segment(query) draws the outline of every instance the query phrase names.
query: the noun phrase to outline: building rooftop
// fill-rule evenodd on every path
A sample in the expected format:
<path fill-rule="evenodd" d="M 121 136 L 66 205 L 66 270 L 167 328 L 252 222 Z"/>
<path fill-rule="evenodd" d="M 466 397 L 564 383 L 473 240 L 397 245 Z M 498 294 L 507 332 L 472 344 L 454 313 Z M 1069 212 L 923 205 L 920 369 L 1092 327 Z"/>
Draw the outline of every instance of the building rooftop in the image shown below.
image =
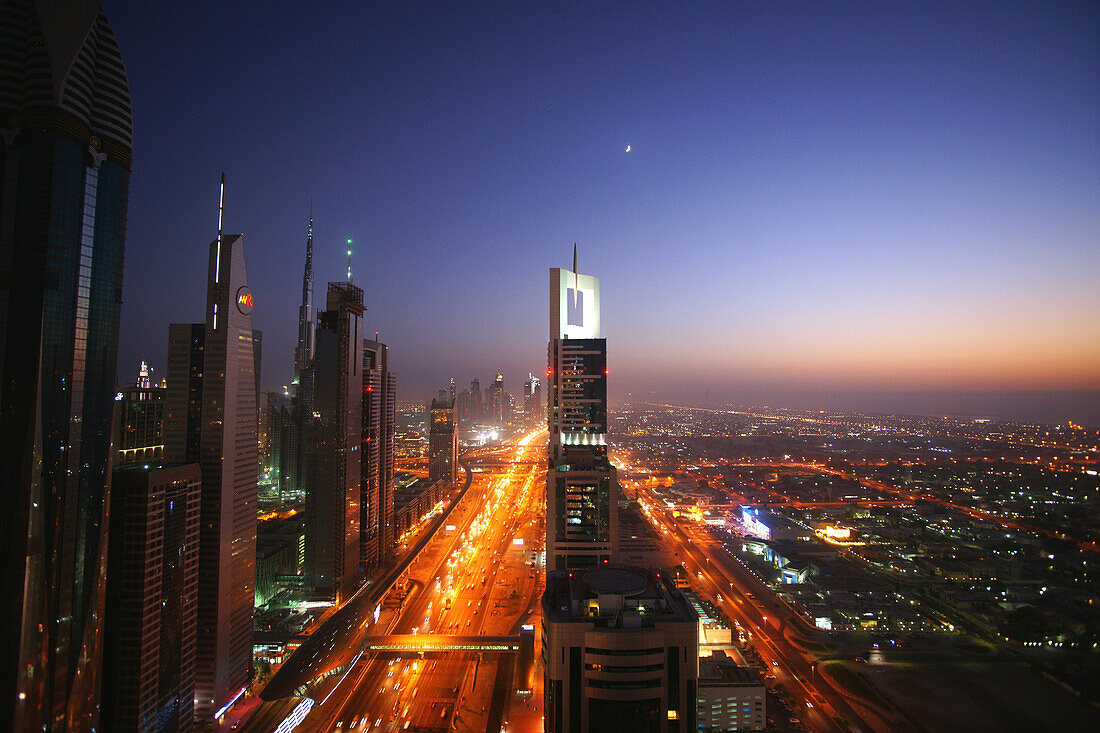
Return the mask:
<path fill-rule="evenodd" d="M 701 657 L 699 661 L 699 675 L 698 682 L 700 686 L 723 686 L 730 685 L 753 686 L 762 686 L 763 684 L 759 674 L 753 668 L 740 666 L 723 652 L 717 651 L 712 657 Z"/>
<path fill-rule="evenodd" d="M 668 574 L 611 566 L 603 566 L 586 570 L 552 571 L 547 576 L 547 587 L 542 599 L 544 617 L 553 622 L 587 622 L 603 628 L 634 628 L 649 627 L 659 622 L 698 622 L 698 616 L 680 591 L 675 589 Z"/>

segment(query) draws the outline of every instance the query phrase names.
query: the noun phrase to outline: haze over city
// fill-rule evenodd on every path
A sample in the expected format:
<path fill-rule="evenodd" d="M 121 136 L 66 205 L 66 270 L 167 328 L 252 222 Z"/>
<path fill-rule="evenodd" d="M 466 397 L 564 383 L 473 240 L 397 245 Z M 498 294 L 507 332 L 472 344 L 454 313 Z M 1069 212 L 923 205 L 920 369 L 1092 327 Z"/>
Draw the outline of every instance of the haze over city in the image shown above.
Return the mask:
<path fill-rule="evenodd" d="M 1093 3 L 402 3 L 132 4 L 85 0 L 0 0 L 0 614 L 0 730 L 78 733 L 868 733 L 1092 730 L 1100 700 L 1100 5 Z"/>
<path fill-rule="evenodd" d="M 571 243 L 579 242 L 581 270 L 602 273 L 612 351 L 612 396 L 682 401 L 1100 423 L 1100 292 L 1093 282 L 1100 262 L 1100 61 L 1097 7 L 1089 3 L 776 5 L 732 3 L 555 6 L 500 4 L 452 7 L 431 4 L 231 5 L 198 4 L 121 7 L 111 14 L 133 90 L 135 131 L 119 365 L 126 371 L 143 356 L 163 375 L 166 342 L 159 325 L 202 311 L 204 248 L 216 233 L 218 172 L 227 172 L 226 227 L 247 234 L 255 323 L 265 334 L 265 355 L 293 348 L 301 247 L 312 200 L 318 280 L 343 279 L 346 238 L 353 238 L 352 277 L 366 290 L 364 327 L 393 345 L 402 398 L 421 399 L 450 378 L 487 380 L 500 368 L 514 387 L 539 368 L 544 350 L 544 271 L 547 264 L 567 266 Z M 292 378 L 289 361 L 264 359 L 263 389 L 277 389 Z"/>

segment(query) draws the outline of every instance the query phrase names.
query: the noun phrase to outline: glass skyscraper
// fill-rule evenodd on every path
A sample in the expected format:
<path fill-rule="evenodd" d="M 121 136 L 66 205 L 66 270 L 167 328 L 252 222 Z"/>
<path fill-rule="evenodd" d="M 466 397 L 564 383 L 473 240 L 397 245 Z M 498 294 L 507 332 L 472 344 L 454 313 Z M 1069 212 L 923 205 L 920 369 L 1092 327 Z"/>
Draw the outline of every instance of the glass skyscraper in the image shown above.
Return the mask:
<path fill-rule="evenodd" d="M 54 6 L 23 0 L 0 2 L 0 462 L 0 636 L 0 730 L 89 730 L 97 724 L 112 420 L 131 152 L 131 114 L 128 82 L 116 40 L 97 2 L 75 2 Z"/>
<path fill-rule="evenodd" d="M 550 340 L 548 346 L 548 390 L 549 468 L 547 474 L 547 570 L 559 570 L 588 567 L 614 562 L 618 557 L 618 487 L 616 473 L 607 456 L 607 430 L 606 343 L 600 321 L 600 278 L 577 273 L 575 258 L 573 271 L 556 268 L 550 269 Z"/>

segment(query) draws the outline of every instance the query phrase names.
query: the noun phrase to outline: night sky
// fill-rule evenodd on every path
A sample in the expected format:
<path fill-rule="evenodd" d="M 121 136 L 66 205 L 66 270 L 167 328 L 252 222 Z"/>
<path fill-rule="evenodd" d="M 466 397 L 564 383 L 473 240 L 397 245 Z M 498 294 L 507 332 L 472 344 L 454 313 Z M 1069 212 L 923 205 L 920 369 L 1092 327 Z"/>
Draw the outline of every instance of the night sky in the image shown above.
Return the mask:
<path fill-rule="evenodd" d="M 318 305 L 328 281 L 345 277 L 344 239 L 354 238 L 353 279 L 366 290 L 366 328 L 390 344 L 402 399 L 421 399 L 455 376 L 459 384 L 503 370 L 509 390 L 546 369 L 548 267 L 570 266 L 572 243 L 579 242 L 581 272 L 601 276 L 613 395 L 682 401 L 1100 422 L 1100 5 L 1093 3 L 691 3 L 687 4 L 155 3 L 104 1 L 127 66 L 134 105 L 134 142 L 119 377 L 130 383 L 142 355 L 163 375 L 169 322 L 202 320 L 207 246 L 216 233 L 219 173 L 228 174 L 226 231 L 244 232 L 256 327 L 264 331 L 263 384 L 275 390 L 291 377 L 307 218 L 313 199 Z"/>

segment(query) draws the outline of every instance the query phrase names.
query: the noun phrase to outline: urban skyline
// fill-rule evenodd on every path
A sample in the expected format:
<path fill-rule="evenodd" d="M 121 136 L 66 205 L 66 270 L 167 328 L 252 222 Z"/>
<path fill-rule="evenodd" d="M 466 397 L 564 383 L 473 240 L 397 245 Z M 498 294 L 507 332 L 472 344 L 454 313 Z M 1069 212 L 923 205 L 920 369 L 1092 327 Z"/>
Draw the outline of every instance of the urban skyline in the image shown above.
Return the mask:
<path fill-rule="evenodd" d="M 481 8 L 461 15 L 436 7 L 341 8 L 316 16 L 275 8 L 256 19 L 248 8 L 144 8 L 113 21 L 128 46 L 138 118 L 159 120 L 137 139 L 150 172 L 134 181 L 128 259 L 120 364 L 147 358 L 161 374 L 163 346 L 135 339 L 150 323 L 177 320 L 201 288 L 187 243 L 207 239 L 216 210 L 211 180 L 228 171 L 227 227 L 247 233 L 259 256 L 253 275 L 257 322 L 274 354 L 293 347 L 296 293 L 301 240 L 313 202 L 316 271 L 320 281 L 343 279 L 346 238 L 353 240 L 353 277 L 372 278 L 363 327 L 393 345 L 403 399 L 425 400 L 451 376 L 505 371 L 514 386 L 538 361 L 539 307 L 523 294 L 540 286 L 531 263 L 548 261 L 563 243 L 579 242 L 592 269 L 614 276 L 607 321 L 620 336 L 612 399 L 654 391 L 689 404 L 732 403 L 1100 424 L 1100 300 L 1087 275 L 1097 268 L 1100 188 L 1096 96 L 1095 5 L 1059 3 L 974 7 L 902 5 L 865 13 L 852 6 L 781 8 L 747 5 L 648 6 L 622 16 L 612 9 Z M 281 361 L 265 371 L 263 390 L 276 389 L 293 376 Z M 174 293 L 142 273 L 163 269 L 181 273 Z M 323 40 L 331 25 L 362 36 Z M 168 111 L 181 105 L 191 110 L 185 125 Z M 670 334 L 682 348 L 656 348 Z M 242 37 L 249 53 L 227 52 Z M 247 88 L 248 105 L 233 102 Z"/>
<path fill-rule="evenodd" d="M 314 733 L 368 730 L 527 733 L 805 733 L 1087 729 L 1100 699 L 1100 434 L 1096 290 L 1090 286 L 1099 151 L 1100 73 L 1100 8 L 1072 5 L 846 7 L 651 4 L 621 18 L 601 6 L 380 6 L 302 17 L 278 7 L 259 19 L 236 8 L 130 10 L 146 28 L 133 57 L 99 1 L 0 0 L 0 492 L 11 506 L 0 515 L 0 728 L 20 731 Z M 203 109 L 172 83 L 181 67 L 214 98 L 263 66 L 282 84 L 245 86 L 187 158 L 197 171 L 216 152 L 244 173 L 239 190 L 222 171 L 212 226 L 180 225 L 191 186 L 161 159 L 142 162 L 140 135 L 202 128 Z M 294 206 L 272 206 L 324 159 L 334 179 L 369 160 L 355 196 L 309 196 L 308 215 L 282 229 Z M 292 119 L 318 130 L 278 157 L 270 144 Z M 269 52 L 286 34 L 331 41 L 313 54 Z M 214 24 L 209 40 L 234 39 L 197 59 L 177 43 Z M 297 118 L 341 91 L 348 105 L 320 118 Z M 175 116 L 134 123 L 169 93 Z M 296 91 L 302 105 L 243 121 Z M 341 233 L 335 269 L 329 228 L 347 223 L 370 231 Z M 278 160 L 286 169 L 250 181 L 248 168 Z M 515 141 L 546 134 L 517 167 Z M 601 157 L 607 131 L 622 136 L 611 164 Z M 172 185 L 168 199 L 139 183 L 142 175 Z M 149 242 L 158 226 L 190 238 Z M 296 247 L 264 246 L 294 229 Z M 631 109 L 645 125 L 613 129 Z M 150 58 L 174 52 L 174 71 Z M 632 185 L 648 207 L 622 197 Z M 172 27 L 163 48 L 147 43 Z"/>

